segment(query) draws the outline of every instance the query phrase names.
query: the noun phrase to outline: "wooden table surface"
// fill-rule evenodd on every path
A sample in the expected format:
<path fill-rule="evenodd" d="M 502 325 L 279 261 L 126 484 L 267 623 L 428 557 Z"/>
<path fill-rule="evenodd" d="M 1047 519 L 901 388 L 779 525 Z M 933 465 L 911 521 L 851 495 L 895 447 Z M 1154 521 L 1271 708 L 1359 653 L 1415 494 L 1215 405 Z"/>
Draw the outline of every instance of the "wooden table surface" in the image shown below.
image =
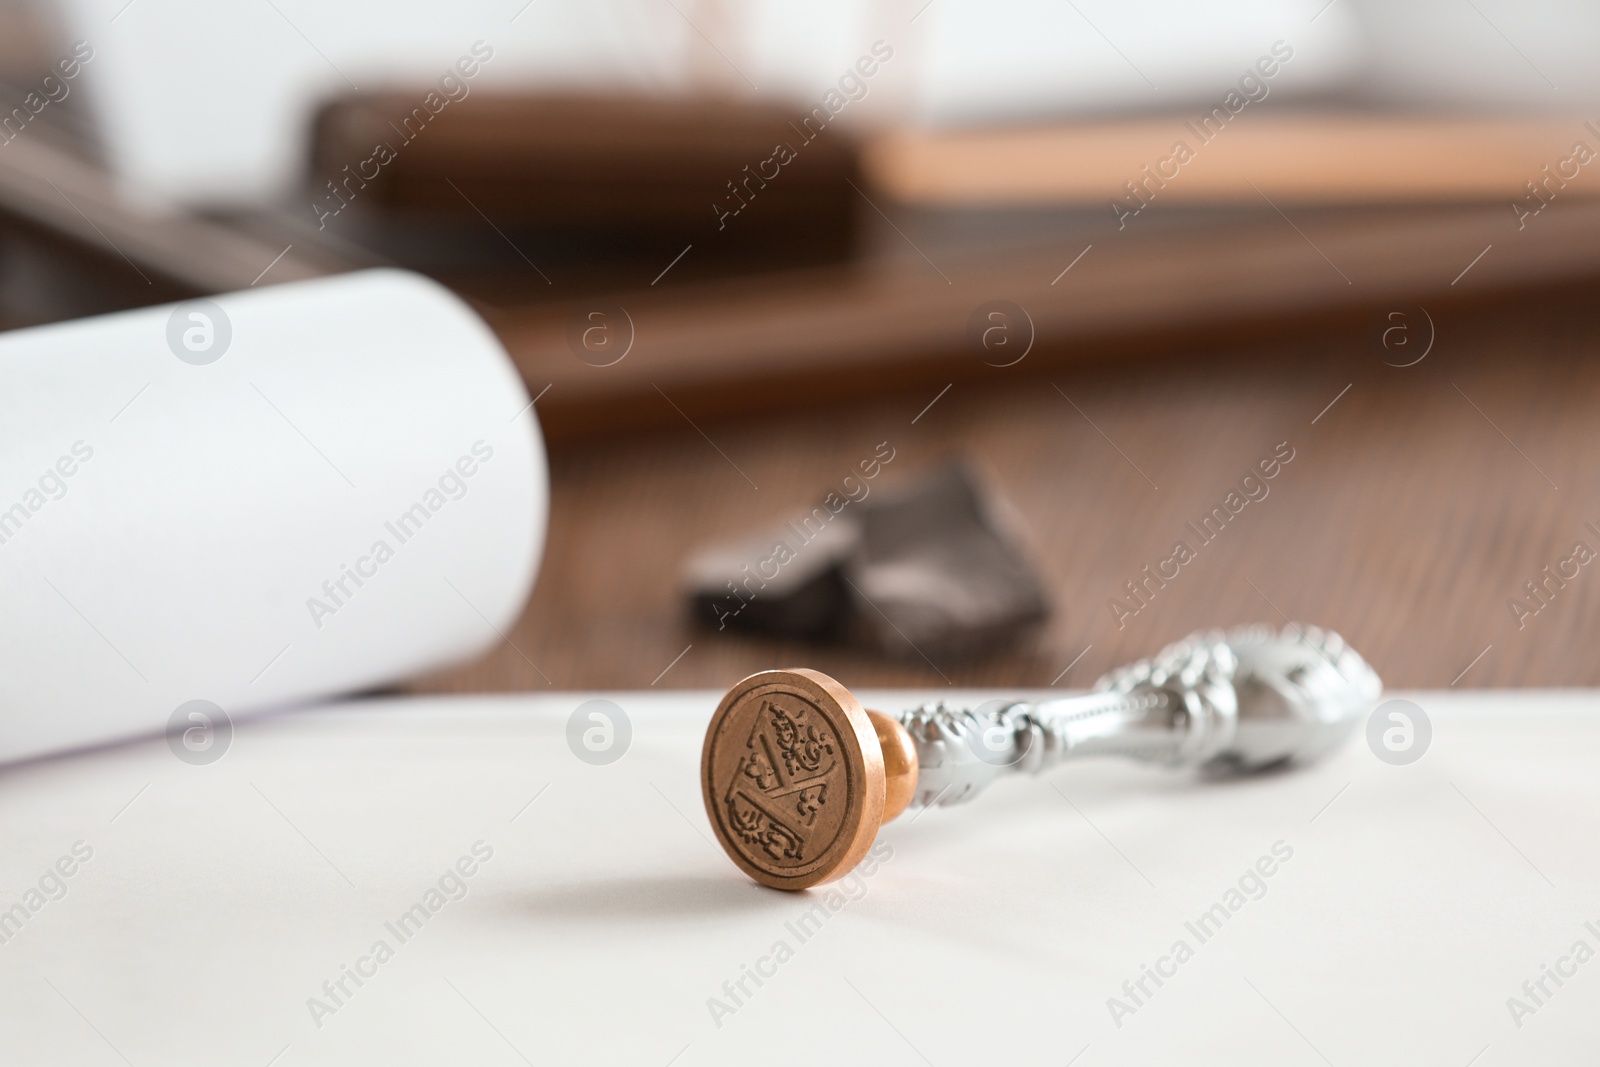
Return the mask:
<path fill-rule="evenodd" d="M 1523 231 L 1506 203 L 1354 214 L 1258 206 L 1219 229 L 1166 228 L 1161 211 L 1105 241 L 1066 213 L 1054 228 L 1019 215 L 1026 234 L 1001 240 L 988 216 L 975 228 L 890 207 L 870 244 L 885 253 L 816 288 L 762 277 L 638 292 L 628 305 L 641 323 L 641 347 L 598 388 L 563 338 L 580 292 L 490 310 L 535 392 L 550 382 L 552 519 L 538 586 L 507 640 L 477 662 L 411 683 L 415 691 L 722 686 L 763 667 L 809 664 L 854 685 L 1079 686 L 1196 628 L 1292 617 L 1340 629 L 1394 686 L 1600 685 L 1591 639 L 1600 605 L 1600 477 L 1600 328 L 1593 311 L 1597 258 L 1600 206 L 1572 191 Z M 1030 527 L 1057 611 L 1036 639 L 980 661 L 930 663 L 908 646 L 901 657 L 720 635 L 688 623 L 680 585 L 684 560 L 707 542 L 764 528 L 816 502 L 882 441 L 896 450 L 880 487 L 965 455 L 1012 501 Z M 39 142 L 6 169 L 7 238 L 76 234 L 126 286 L 105 307 L 146 302 L 207 285 L 243 286 L 269 264 L 277 281 L 354 266 L 316 249 L 278 259 L 278 242 L 197 219 L 174 226 L 127 215 L 83 166 L 73 171 Z M 1040 329 L 1038 349 L 1013 367 L 980 366 L 961 333 L 978 298 L 1022 298 Z M 1207 544 L 1191 529 L 1280 446 L 1295 458 Z M 1195 557 L 1137 602 L 1124 585 L 1169 558 L 1181 538 Z M 35 321 L 107 308 L 26 306 L 14 300 L 0 314 Z M 47 196 L 46 171 L 71 185 L 79 215 Z M 84 274 L 72 258 L 51 287 L 75 295 Z M 38 276 L 34 258 L 11 250 L 7 277 Z M 1093 240 L 1093 269 L 1059 270 Z"/>
<path fill-rule="evenodd" d="M 1425 351 L 1429 327 L 1420 308 L 1404 309 L 1407 319 L 1350 321 L 1220 350 L 1183 351 L 1163 360 L 1035 369 L 1024 361 L 987 386 L 963 381 L 935 400 L 934 388 L 856 400 L 847 374 L 826 406 L 784 414 L 700 420 L 638 436 L 557 441 L 552 448 L 552 523 L 536 591 L 508 639 L 477 663 L 414 683 L 416 691 L 723 686 L 756 669 L 806 664 L 854 685 L 1088 686 L 1099 673 L 1198 628 L 1289 617 L 1342 631 L 1393 687 L 1600 685 L 1594 638 L 1600 618 L 1600 566 L 1577 563 L 1576 543 L 1600 553 L 1600 337 L 1592 286 L 1430 311 L 1436 338 L 1420 363 L 1397 368 Z M 754 530 L 810 505 L 884 440 L 896 451 L 879 484 L 911 477 L 952 455 L 968 456 L 1026 517 L 1057 611 L 1034 641 L 982 660 L 928 664 L 908 646 L 903 657 L 718 634 L 687 622 L 679 584 L 684 559 L 707 541 Z M 1202 545 L 1190 529 L 1285 441 L 1294 457 L 1212 542 Z M 1170 556 L 1181 538 L 1196 554 L 1132 616 L 1108 606 L 1143 569 Z M 1526 595 L 1525 582 L 1545 579 L 1545 567 L 1576 576 L 1547 580 L 1543 603 Z M 1381 329 L 1405 324 L 1410 347 L 1383 348 Z"/>

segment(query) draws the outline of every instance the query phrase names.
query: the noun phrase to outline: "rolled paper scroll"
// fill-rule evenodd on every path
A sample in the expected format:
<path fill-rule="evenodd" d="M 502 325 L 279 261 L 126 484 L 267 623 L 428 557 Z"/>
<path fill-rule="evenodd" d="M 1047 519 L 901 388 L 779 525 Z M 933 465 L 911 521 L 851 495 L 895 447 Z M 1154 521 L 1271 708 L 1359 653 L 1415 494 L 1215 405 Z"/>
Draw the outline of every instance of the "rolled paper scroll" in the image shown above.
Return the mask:
<path fill-rule="evenodd" d="M 466 304 L 433 281 L 399 271 L 377 270 L 0 334 L 0 761 L 160 730 L 190 701 L 205 701 L 230 715 L 386 684 L 475 655 L 500 640 L 528 596 L 541 552 L 549 503 L 543 443 L 527 393 L 495 334 Z"/>

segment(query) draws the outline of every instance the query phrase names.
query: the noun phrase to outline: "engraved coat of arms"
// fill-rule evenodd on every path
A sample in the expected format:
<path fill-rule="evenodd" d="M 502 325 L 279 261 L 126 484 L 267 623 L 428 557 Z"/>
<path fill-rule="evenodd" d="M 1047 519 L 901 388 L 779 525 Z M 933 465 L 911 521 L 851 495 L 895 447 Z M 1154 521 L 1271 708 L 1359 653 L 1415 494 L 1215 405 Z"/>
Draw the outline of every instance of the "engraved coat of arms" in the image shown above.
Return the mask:
<path fill-rule="evenodd" d="M 829 801 L 830 781 L 838 765 L 837 741 L 825 723 L 810 709 L 787 710 L 765 700 L 755 716 L 739 763 L 724 797 L 729 827 L 746 845 L 761 849 L 777 862 L 799 863 L 807 859 L 808 833 Z"/>

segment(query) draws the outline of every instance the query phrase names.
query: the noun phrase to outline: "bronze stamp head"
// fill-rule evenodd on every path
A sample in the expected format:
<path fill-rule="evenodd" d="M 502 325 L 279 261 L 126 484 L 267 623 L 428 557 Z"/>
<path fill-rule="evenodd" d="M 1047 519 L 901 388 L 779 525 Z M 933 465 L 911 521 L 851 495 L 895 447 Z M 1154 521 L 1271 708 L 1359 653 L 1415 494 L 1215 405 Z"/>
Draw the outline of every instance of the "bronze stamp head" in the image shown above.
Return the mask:
<path fill-rule="evenodd" d="M 702 789 L 708 815 L 718 839 L 733 861 L 753 879 L 772 888 L 798 890 L 843 877 L 864 857 L 881 823 L 905 810 L 916 779 L 915 751 L 901 724 L 885 715 L 866 711 L 845 687 L 821 672 L 799 669 L 758 672 L 735 685 L 721 701 L 708 729 L 702 755 Z"/>

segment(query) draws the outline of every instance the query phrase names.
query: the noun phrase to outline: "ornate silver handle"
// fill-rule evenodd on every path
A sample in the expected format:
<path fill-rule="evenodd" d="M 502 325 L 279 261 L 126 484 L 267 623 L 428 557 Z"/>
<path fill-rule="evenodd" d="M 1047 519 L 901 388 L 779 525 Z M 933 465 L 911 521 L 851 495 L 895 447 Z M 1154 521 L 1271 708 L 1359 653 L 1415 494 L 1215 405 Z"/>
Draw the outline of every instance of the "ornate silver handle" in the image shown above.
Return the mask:
<path fill-rule="evenodd" d="M 898 716 L 916 747 L 920 768 L 911 806 L 951 805 L 969 800 L 996 778 L 1018 772 L 1037 774 L 1070 759 L 1096 755 L 1113 755 L 1216 774 L 1246 773 L 1317 759 L 1344 741 L 1382 692 L 1379 676 L 1337 634 L 1311 626 L 1291 624 L 1280 631 L 1259 625 L 1195 634 L 1156 655 L 1103 676 L 1090 694 L 1035 703 L 994 701 L 973 709 L 952 709 L 941 703 L 911 709 Z"/>

